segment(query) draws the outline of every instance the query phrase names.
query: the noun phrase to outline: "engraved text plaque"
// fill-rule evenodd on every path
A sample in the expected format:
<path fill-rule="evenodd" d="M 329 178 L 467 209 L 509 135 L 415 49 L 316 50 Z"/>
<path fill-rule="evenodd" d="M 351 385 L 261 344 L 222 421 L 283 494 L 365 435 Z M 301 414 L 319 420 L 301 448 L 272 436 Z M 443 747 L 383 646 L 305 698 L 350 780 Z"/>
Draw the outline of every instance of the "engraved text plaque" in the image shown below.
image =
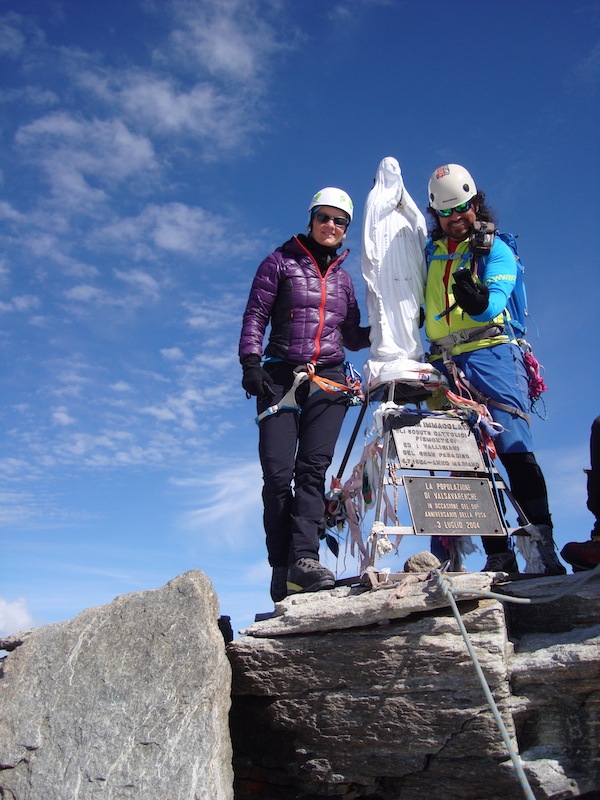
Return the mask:
<path fill-rule="evenodd" d="M 486 471 L 476 441 L 467 424 L 458 419 L 427 417 L 421 417 L 416 424 L 404 424 L 396 427 L 397 423 L 394 419 L 392 432 L 400 466 L 404 469 L 419 469 L 445 471 Z"/>
<path fill-rule="evenodd" d="M 415 476 L 404 476 L 404 483 L 415 535 L 437 535 L 444 536 L 471 535 L 482 536 L 505 535 L 506 531 L 501 520 L 487 479 L 454 477 L 446 478 Z"/>

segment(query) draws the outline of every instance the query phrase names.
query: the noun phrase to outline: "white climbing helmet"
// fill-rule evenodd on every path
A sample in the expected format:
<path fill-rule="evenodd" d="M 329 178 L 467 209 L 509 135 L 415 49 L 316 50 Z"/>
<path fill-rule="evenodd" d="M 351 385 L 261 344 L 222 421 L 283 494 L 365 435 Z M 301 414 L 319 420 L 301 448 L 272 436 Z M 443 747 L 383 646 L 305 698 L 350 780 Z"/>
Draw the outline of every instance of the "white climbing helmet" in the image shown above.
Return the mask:
<path fill-rule="evenodd" d="M 428 185 L 428 196 L 431 207 L 435 210 L 443 210 L 451 208 L 466 202 L 474 197 L 478 193 L 475 183 L 469 172 L 462 166 L 455 164 L 448 164 L 439 167 L 433 172 Z"/>
<path fill-rule="evenodd" d="M 312 199 L 308 210 L 311 215 L 313 209 L 322 205 L 338 208 L 348 214 L 351 222 L 353 215 L 353 202 L 347 193 L 341 189 L 333 187 L 326 187 L 317 192 Z"/>

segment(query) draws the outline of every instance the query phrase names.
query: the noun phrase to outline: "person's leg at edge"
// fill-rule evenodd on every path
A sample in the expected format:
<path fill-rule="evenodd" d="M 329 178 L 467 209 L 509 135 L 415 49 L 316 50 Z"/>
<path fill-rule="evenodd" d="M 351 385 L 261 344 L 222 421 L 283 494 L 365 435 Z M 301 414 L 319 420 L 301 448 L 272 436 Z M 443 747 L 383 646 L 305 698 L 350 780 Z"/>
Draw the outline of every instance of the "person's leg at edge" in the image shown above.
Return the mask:
<path fill-rule="evenodd" d="M 501 425 L 504 430 L 494 439 L 498 455 L 507 472 L 511 491 L 530 521 L 537 526 L 542 538 L 540 554 L 544 563 L 544 575 L 564 575 L 566 571 L 556 554 L 552 533 L 552 525 L 545 479 L 533 452 L 533 442 L 529 422 L 519 415 L 497 408 L 490 404 L 488 409 L 493 419 Z M 527 377 L 520 349 L 513 344 L 481 349 L 460 357 L 460 364 L 470 382 L 487 397 L 527 413 L 529 407 Z M 507 537 L 481 537 L 487 557 L 484 571 L 492 571 L 492 567 L 506 571 L 518 571 L 516 559 Z"/>
<path fill-rule="evenodd" d="M 600 541 L 600 416 L 598 416 L 592 424 L 590 440 L 590 469 L 587 473 L 587 506 L 589 510 L 595 517 L 595 521 L 591 536 L 593 540 Z"/>
<path fill-rule="evenodd" d="M 287 594 L 286 580 L 289 563 L 289 550 L 291 539 L 290 528 L 291 524 L 292 488 L 295 455 L 298 436 L 298 413 L 290 408 L 265 418 L 259 424 L 259 453 L 263 476 L 263 520 L 268 558 L 272 571 L 270 592 L 274 603 L 282 600 Z M 269 406 L 277 403 L 292 384 L 291 374 L 283 375 L 281 369 L 274 376 L 276 396 L 258 401 L 257 408 L 259 413 Z"/>
<path fill-rule="evenodd" d="M 586 470 L 587 478 L 587 507 L 595 519 L 589 540 L 581 542 L 568 542 L 561 551 L 562 558 L 572 566 L 574 572 L 592 569 L 600 565 L 600 415 L 592 423 L 590 439 L 590 469 Z"/>
<path fill-rule="evenodd" d="M 332 460 L 335 447 L 347 409 L 347 398 L 342 394 L 333 394 L 320 390 L 310 396 L 303 405 L 299 423 L 299 439 L 294 480 L 295 490 L 291 512 L 290 570 L 288 576 L 288 591 L 312 591 L 333 587 L 335 580 L 333 573 L 319 563 L 319 531 L 323 523 L 324 509 L 325 477 Z"/>

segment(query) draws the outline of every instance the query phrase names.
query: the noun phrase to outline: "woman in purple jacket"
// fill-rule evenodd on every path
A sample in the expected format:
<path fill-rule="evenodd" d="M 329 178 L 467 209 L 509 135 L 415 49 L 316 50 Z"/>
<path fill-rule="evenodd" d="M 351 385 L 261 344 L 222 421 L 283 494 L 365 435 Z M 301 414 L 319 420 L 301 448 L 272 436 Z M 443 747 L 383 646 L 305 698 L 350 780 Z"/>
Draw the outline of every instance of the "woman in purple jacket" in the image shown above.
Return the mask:
<path fill-rule="evenodd" d="M 341 266 L 349 251 L 338 252 L 354 213 L 351 198 L 340 189 L 328 187 L 315 194 L 309 206 L 308 235 L 297 234 L 272 253 L 258 266 L 244 315 L 238 355 L 243 369 L 242 385 L 248 395 L 256 395 L 259 426 L 259 453 L 263 474 L 264 523 L 269 562 L 272 568 L 271 597 L 275 603 L 291 592 L 312 591 L 334 587 L 334 574 L 319 563 L 319 533 L 323 526 L 325 479 L 348 405 L 348 393 L 341 391 L 327 391 L 318 387 L 318 379 L 345 386 L 344 349 L 354 350 L 369 347 L 369 328 L 360 326 L 360 315 L 351 278 Z M 289 392 L 302 369 L 317 376 L 317 381 L 301 380 L 290 403 Z M 269 322 L 271 329 L 263 358 L 263 341 Z"/>

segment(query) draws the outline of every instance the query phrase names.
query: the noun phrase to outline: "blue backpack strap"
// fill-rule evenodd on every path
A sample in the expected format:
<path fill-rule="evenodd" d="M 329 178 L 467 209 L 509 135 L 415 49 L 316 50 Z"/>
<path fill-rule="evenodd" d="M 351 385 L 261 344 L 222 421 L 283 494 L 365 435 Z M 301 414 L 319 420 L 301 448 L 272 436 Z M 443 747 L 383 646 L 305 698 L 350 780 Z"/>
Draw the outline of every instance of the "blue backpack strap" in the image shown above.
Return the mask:
<path fill-rule="evenodd" d="M 448 254 L 435 254 L 435 244 L 430 236 L 425 243 L 425 253 L 427 268 L 432 260 L 454 260 L 461 259 L 461 263 L 459 264 L 459 268 L 464 267 L 470 259 L 472 254 L 468 251 L 463 254 L 456 253 Z"/>
<path fill-rule="evenodd" d="M 429 264 L 433 256 L 435 250 L 435 246 L 431 237 L 428 237 L 426 241 L 424 250 L 426 259 L 427 269 L 429 266 Z"/>

